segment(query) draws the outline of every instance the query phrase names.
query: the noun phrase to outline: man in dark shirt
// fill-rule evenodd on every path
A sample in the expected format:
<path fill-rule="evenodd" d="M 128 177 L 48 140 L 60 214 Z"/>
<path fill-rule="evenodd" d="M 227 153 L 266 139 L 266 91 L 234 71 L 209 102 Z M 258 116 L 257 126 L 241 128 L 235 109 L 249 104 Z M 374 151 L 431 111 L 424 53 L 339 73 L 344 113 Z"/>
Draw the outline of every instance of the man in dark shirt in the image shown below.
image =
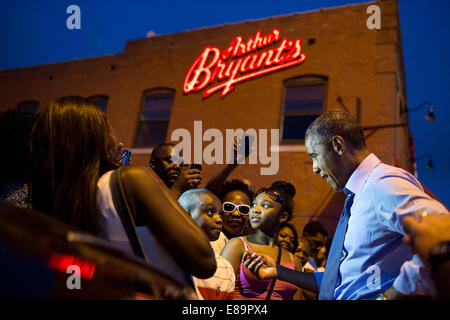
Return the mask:
<path fill-rule="evenodd" d="M 184 192 L 190 189 L 197 188 L 201 181 L 201 171 L 198 169 L 188 169 L 181 171 L 184 166 L 181 158 L 178 162 L 174 149 L 175 145 L 171 143 L 164 143 L 155 147 L 153 150 L 149 160 L 149 165 L 161 179 L 165 183 L 167 187 L 171 189 L 176 197 L 177 198 Z"/>

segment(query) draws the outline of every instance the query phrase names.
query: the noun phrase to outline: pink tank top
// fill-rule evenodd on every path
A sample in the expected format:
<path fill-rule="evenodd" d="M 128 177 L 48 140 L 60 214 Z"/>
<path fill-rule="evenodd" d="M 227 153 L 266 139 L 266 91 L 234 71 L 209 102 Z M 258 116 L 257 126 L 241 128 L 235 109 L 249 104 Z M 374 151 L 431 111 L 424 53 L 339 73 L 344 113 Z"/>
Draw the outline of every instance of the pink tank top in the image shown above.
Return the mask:
<path fill-rule="evenodd" d="M 240 267 L 240 272 L 239 277 L 236 278 L 234 300 L 265 300 L 268 291 L 272 280 L 259 280 L 253 276 L 251 272 L 241 262 Z M 270 300 L 291 300 L 297 291 L 298 287 L 290 283 L 280 280 L 276 280 L 274 288 Z M 291 258 L 291 262 L 280 264 L 283 266 L 294 270 L 295 266 L 292 254 L 290 254 Z M 254 252 L 254 251 L 243 237 L 239 237 L 250 252 Z"/>

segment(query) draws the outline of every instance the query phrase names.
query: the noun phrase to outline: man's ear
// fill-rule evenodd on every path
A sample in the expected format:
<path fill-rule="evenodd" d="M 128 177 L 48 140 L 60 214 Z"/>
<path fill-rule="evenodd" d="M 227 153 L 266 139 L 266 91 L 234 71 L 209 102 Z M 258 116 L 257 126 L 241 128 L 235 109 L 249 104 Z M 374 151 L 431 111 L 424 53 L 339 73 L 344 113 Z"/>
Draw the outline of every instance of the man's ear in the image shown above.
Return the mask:
<path fill-rule="evenodd" d="M 340 136 L 338 135 L 334 135 L 331 140 L 333 148 L 333 149 L 337 154 L 342 155 L 344 152 L 346 148 L 346 144 L 344 139 Z"/>

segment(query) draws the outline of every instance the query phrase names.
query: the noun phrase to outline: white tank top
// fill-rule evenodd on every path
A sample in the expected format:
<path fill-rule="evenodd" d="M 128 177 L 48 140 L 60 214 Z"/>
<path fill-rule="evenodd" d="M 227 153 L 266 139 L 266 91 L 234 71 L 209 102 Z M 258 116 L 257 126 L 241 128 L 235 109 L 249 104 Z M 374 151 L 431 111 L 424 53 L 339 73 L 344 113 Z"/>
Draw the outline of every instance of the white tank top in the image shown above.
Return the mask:
<path fill-rule="evenodd" d="M 115 208 L 109 184 L 111 175 L 113 171 L 109 171 L 101 176 L 97 183 L 98 193 L 98 205 L 101 229 L 105 238 L 111 242 L 116 247 L 132 255 L 134 255 L 132 248 L 127 235 L 120 218 Z"/>
<path fill-rule="evenodd" d="M 110 178 L 113 171 L 109 171 L 100 177 L 97 184 L 98 190 L 98 206 L 100 213 L 100 218 L 102 230 L 105 238 L 111 241 L 114 246 L 134 256 L 132 248 L 127 235 L 120 218 L 115 208 L 110 189 Z M 189 278 L 176 263 L 168 252 L 155 237 L 151 231 L 147 226 L 137 227 L 137 231 L 149 263 L 153 267 L 159 271 L 185 284 L 191 284 Z"/>

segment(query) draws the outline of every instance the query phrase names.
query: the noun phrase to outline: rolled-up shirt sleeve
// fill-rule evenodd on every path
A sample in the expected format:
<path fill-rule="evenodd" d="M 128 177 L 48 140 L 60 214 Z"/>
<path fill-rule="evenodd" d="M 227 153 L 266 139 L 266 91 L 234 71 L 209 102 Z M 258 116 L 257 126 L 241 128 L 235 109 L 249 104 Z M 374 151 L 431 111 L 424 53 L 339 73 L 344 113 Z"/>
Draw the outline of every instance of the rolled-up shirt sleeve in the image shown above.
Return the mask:
<path fill-rule="evenodd" d="M 439 202 L 433 199 L 423 191 L 422 187 L 416 178 L 405 171 L 403 175 L 388 175 L 382 178 L 377 182 L 376 193 L 374 199 L 379 221 L 387 228 L 402 235 L 406 235 L 403 229 L 403 219 L 407 216 L 411 216 L 424 211 L 429 214 L 434 213 L 448 213 L 447 209 Z M 398 276 L 393 283 L 394 288 L 401 293 L 405 295 L 413 295 L 411 294 L 436 296 L 436 290 L 429 271 L 417 255 L 413 255 L 412 259 L 403 263 Z"/>
<path fill-rule="evenodd" d="M 407 295 L 427 295 L 433 297 L 437 297 L 437 292 L 429 271 L 424 267 L 423 263 L 417 255 L 414 255 L 412 259 L 404 263 L 401 268 L 399 276 L 394 280 L 393 286 L 396 290 L 402 294 Z"/>

